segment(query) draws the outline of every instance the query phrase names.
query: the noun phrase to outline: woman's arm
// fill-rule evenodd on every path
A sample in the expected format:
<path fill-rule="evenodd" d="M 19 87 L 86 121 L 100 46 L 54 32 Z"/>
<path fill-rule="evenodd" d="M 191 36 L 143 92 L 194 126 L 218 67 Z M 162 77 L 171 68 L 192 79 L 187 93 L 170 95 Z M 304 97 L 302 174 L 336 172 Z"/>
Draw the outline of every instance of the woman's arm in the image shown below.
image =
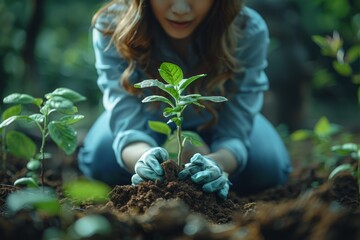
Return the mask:
<path fill-rule="evenodd" d="M 122 158 L 124 163 L 126 167 L 130 173 L 135 173 L 134 168 L 136 163 L 145 152 L 151 148 L 152 147 L 148 144 L 143 142 L 136 142 L 132 143 L 123 148 L 122 153 Z"/>
<path fill-rule="evenodd" d="M 264 70 L 267 65 L 267 49 L 269 41 L 269 36 L 268 29 L 266 24 L 259 14 L 249 8 L 245 8 L 243 12 L 249 16 L 246 28 L 238 41 L 238 50 L 236 56 L 243 69 L 243 70 L 234 74 L 235 86 L 231 86 L 236 89 L 234 95 L 229 97 L 229 101 L 225 102 L 223 107 L 219 113 L 219 117 L 217 125 L 213 127 L 211 150 L 214 152 L 214 158 L 230 173 L 237 174 L 243 170 L 247 163 L 249 147 L 249 138 L 252 130 L 254 117 L 261 112 L 263 104 L 263 92 L 268 90 L 268 80 Z"/>
<path fill-rule="evenodd" d="M 238 164 L 233 154 L 229 151 L 225 149 L 219 149 L 219 150 L 213 153 L 206 155 L 206 157 L 208 157 L 213 160 L 215 160 L 226 173 L 231 174 L 237 169 Z"/>
<path fill-rule="evenodd" d="M 120 85 L 119 80 L 128 65 L 127 61 L 121 57 L 115 48 L 110 42 L 110 36 L 104 36 L 98 29 L 93 29 L 93 43 L 96 62 L 96 67 L 98 74 L 98 78 L 97 82 L 99 87 L 103 94 L 103 103 L 105 110 L 109 112 L 110 116 L 109 124 L 114 136 L 114 141 L 112 145 L 115 155 L 120 166 L 125 168 L 132 173 L 134 173 L 134 167 L 135 163 L 143 153 L 147 150 L 149 146 L 156 147 L 158 144 L 151 134 L 147 126 L 148 116 L 140 99 L 130 94 Z M 144 77 L 140 69 L 136 69 L 132 76 L 134 81 L 139 81 Z M 137 149 L 136 145 L 139 145 L 139 149 Z"/>

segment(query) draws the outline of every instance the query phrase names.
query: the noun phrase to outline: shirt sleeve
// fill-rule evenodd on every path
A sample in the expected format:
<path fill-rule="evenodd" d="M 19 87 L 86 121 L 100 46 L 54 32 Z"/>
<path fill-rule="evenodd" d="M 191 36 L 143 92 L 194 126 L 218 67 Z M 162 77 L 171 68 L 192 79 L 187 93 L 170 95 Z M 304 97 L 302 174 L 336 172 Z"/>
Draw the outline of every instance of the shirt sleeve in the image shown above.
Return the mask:
<path fill-rule="evenodd" d="M 122 58 L 112 44 L 110 44 L 110 37 L 104 35 L 94 27 L 93 32 L 93 45 L 95 56 L 95 65 L 97 70 L 98 76 L 97 82 L 99 87 L 103 94 L 103 103 L 105 110 L 110 113 L 110 127 L 114 135 L 113 149 L 120 166 L 124 167 L 124 163 L 121 154 L 124 147 L 129 144 L 135 142 L 143 142 L 147 143 L 151 146 L 156 146 L 158 145 L 156 141 L 149 133 L 147 125 L 148 119 L 146 115 L 144 105 L 139 98 L 130 94 L 120 86 L 119 80 L 122 74 L 128 65 L 127 61 Z M 131 77 L 131 81 L 138 81 L 143 75 L 139 69 L 136 69 L 134 73 Z"/>
<path fill-rule="evenodd" d="M 254 116 L 260 112 L 263 105 L 263 92 L 268 89 L 268 80 L 264 70 L 267 65 L 267 49 L 269 41 L 268 30 L 267 26 L 263 19 L 253 10 L 246 8 L 245 11 L 249 17 L 248 24 L 243 33 L 243 37 L 239 38 L 237 57 L 240 62 L 243 69 L 241 72 L 235 74 L 235 79 L 236 91 L 234 96 L 229 99 L 224 105 L 223 109 L 219 113 L 219 120 L 217 124 L 214 128 L 214 132 L 211 147 L 212 151 L 216 151 L 220 149 L 226 149 L 232 153 L 235 157 L 238 165 L 236 171 L 232 174 L 239 174 L 245 167 L 248 159 L 249 137 L 253 124 Z"/>

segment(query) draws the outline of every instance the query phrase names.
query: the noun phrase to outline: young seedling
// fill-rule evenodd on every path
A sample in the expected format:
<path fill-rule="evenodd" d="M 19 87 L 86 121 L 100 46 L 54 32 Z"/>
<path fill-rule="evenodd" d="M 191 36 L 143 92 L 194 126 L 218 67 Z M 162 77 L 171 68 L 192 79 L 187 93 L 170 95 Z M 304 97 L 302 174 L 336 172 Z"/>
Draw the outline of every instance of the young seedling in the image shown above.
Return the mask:
<path fill-rule="evenodd" d="M 59 88 L 45 95 L 45 101 L 41 98 L 35 98 L 27 94 L 13 93 L 3 99 L 4 103 L 11 104 L 18 104 L 10 108 L 0 124 L 0 129 L 3 133 L 3 137 L 5 134 L 5 127 L 18 120 L 25 120 L 25 125 L 30 125 L 34 123 L 39 129 L 41 134 L 41 143 L 38 160 L 33 158 L 34 154 L 34 147 L 22 148 L 23 154 L 31 157 L 31 160 L 28 164 L 28 168 L 36 169 L 37 164 L 41 166 L 41 183 L 44 184 L 44 159 L 46 158 L 46 154 L 44 150 L 46 139 L 49 136 L 67 155 L 71 154 L 75 151 L 77 144 L 77 132 L 70 126 L 83 118 L 83 115 L 76 114 L 78 110 L 74 103 L 85 100 L 85 97 L 74 91 L 66 88 Z M 27 144 L 32 145 L 29 141 L 25 141 L 24 135 L 16 133 L 11 137 L 5 136 L 6 141 L 3 143 L 3 152 L 7 148 L 11 150 L 15 154 L 20 151 L 18 142 L 27 142 Z M 30 114 L 22 113 L 22 105 L 35 105 L 39 110 L 39 112 Z M 16 180 L 15 184 L 29 184 L 34 185 L 35 181 L 31 178 L 25 178 Z M 50 115 L 56 112 L 60 114 L 54 115 L 50 120 Z M 11 138 L 11 141 L 6 140 Z M 37 163 L 40 159 L 40 164 Z"/>
<path fill-rule="evenodd" d="M 312 144 L 311 158 L 316 160 L 320 165 L 322 170 L 328 171 L 328 170 L 333 168 L 336 163 L 337 159 L 328 151 L 330 147 L 338 142 L 343 142 L 348 141 L 349 135 L 345 133 L 341 133 L 342 128 L 340 125 L 330 122 L 327 117 L 323 116 L 315 123 L 314 129 L 300 129 L 293 132 L 290 137 L 293 142 L 307 141 Z M 334 137 L 337 136 L 337 138 Z"/>
<path fill-rule="evenodd" d="M 342 164 L 333 169 L 331 173 L 329 175 L 329 179 L 333 179 L 336 175 L 342 172 L 350 172 L 357 177 L 358 186 L 358 190 L 360 194 L 360 146 L 354 143 L 348 143 L 340 145 L 336 145 L 331 148 L 331 150 L 337 154 L 342 157 L 349 157 L 356 162 L 357 170 L 352 164 L 346 163 Z"/>
<path fill-rule="evenodd" d="M 350 79 L 353 84 L 358 87 L 357 94 L 358 104 L 360 104 L 360 74 L 358 66 L 358 62 L 360 59 L 360 44 L 355 44 L 345 51 L 344 46 L 344 42 L 337 31 L 334 31 L 332 36 L 324 36 L 314 35 L 312 38 L 315 43 L 319 46 L 323 55 L 329 57 L 333 59 L 332 65 L 334 70 L 341 76 Z M 327 77 L 328 80 L 332 78 Z"/>
<path fill-rule="evenodd" d="M 168 106 L 163 109 L 163 116 L 171 119 L 166 123 L 168 124 L 172 122 L 176 125 L 176 133 L 178 145 L 178 151 L 177 162 L 180 167 L 182 166 L 182 162 L 181 162 L 184 145 L 187 137 L 183 137 L 182 131 L 183 113 L 187 106 L 193 104 L 200 107 L 206 107 L 199 102 L 202 101 L 223 102 L 228 100 L 222 96 L 203 96 L 200 94 L 196 94 L 182 95 L 188 86 L 196 80 L 202 77 L 206 76 L 206 74 L 202 74 L 190 77 L 191 78 L 184 78 L 182 69 L 178 65 L 171 63 L 165 62 L 160 65 L 159 71 L 160 75 L 166 83 L 164 83 L 156 79 L 148 79 L 134 85 L 137 88 L 157 87 L 168 94 L 170 98 L 164 97 L 166 96 L 153 95 L 146 97 L 141 101 L 144 103 L 154 102 L 158 101 L 164 103 Z M 156 123 L 152 123 L 153 128 L 157 129 L 167 135 L 170 135 L 171 129 L 164 123 Z"/>

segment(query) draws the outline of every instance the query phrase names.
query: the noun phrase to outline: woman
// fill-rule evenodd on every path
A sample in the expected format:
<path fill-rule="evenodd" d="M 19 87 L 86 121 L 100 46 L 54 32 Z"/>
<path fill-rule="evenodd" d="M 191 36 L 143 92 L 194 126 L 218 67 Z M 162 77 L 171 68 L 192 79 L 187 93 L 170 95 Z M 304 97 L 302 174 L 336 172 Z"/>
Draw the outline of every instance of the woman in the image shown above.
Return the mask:
<path fill-rule="evenodd" d="M 229 99 L 226 103 L 213 105 L 206 103 L 206 111 L 188 107 L 184 114 L 183 129 L 195 131 L 204 139 L 206 145 L 201 148 L 188 146 L 185 150 L 191 161 L 179 175 L 180 179 L 190 177 L 194 182 L 202 185 L 205 191 L 215 192 L 222 198 L 226 198 L 230 187 L 240 193 L 253 192 L 284 183 L 287 179 L 291 166 L 288 154 L 281 140 L 273 127 L 260 113 L 263 102 L 263 92 L 268 89 L 268 80 L 264 72 L 267 63 L 266 56 L 268 41 L 268 29 L 262 18 L 253 10 L 244 6 L 242 0 L 120 0 L 109 3 L 97 12 L 93 20 L 93 39 L 98 75 L 98 84 L 102 92 L 105 110 L 89 132 L 79 155 L 80 168 L 86 176 L 98 179 L 110 184 L 136 184 L 145 180 L 163 179 L 163 172 L 160 163 L 168 159 L 168 152 L 160 146 L 165 139 L 150 130 L 147 124 L 148 120 L 164 120 L 158 107 L 149 108 L 140 102 L 143 96 L 149 94 L 133 87 L 135 83 L 151 78 L 160 79 L 157 70 L 162 62 L 171 62 L 181 66 L 185 77 L 205 73 L 208 77 L 194 82 L 188 92 L 206 95 L 223 95 Z"/>

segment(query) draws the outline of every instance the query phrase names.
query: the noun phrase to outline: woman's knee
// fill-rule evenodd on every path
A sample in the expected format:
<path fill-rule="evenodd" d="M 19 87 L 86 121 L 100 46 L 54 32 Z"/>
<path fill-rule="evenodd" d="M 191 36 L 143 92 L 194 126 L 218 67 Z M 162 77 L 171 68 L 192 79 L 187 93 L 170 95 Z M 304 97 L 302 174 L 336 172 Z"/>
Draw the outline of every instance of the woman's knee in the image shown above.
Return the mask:
<path fill-rule="evenodd" d="M 256 192 L 271 187 L 282 185 L 287 182 L 290 173 L 292 169 L 288 152 L 282 140 L 272 125 L 261 115 L 255 120 L 253 131 L 250 138 L 250 145 L 247 164 L 244 170 L 234 180 L 240 192 Z"/>
<path fill-rule="evenodd" d="M 113 138 L 110 128 L 108 126 L 106 114 L 102 114 L 94 124 L 87 135 L 84 142 L 84 146 L 80 150 L 78 156 L 79 167 L 85 176 L 99 180 L 107 183 L 111 185 L 118 184 L 129 184 L 131 175 L 125 170 L 121 168 L 116 159 L 112 146 Z"/>

